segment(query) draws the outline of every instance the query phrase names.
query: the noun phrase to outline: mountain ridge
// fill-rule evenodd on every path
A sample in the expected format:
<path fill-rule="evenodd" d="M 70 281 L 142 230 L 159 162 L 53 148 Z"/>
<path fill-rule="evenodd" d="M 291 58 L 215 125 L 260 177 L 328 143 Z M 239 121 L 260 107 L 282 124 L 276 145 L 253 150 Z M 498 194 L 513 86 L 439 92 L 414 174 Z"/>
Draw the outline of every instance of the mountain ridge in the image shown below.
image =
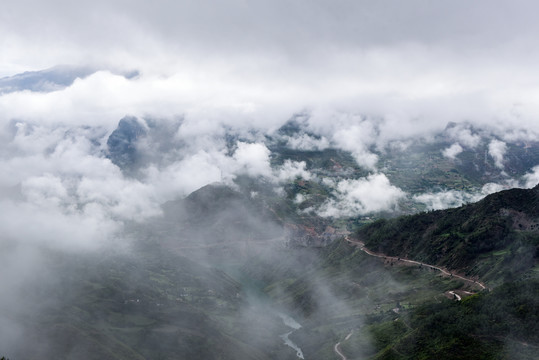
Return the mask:
<path fill-rule="evenodd" d="M 514 274 L 522 274 L 537 265 L 539 238 L 539 184 L 531 189 L 510 189 L 489 195 L 478 202 L 451 209 L 433 211 L 391 219 L 382 219 L 361 228 L 354 234 L 355 238 L 362 240 L 369 249 L 392 256 L 401 256 L 442 266 L 469 274 L 496 280 L 499 272 L 506 273 L 511 272 L 511 265 L 520 264 Z"/>

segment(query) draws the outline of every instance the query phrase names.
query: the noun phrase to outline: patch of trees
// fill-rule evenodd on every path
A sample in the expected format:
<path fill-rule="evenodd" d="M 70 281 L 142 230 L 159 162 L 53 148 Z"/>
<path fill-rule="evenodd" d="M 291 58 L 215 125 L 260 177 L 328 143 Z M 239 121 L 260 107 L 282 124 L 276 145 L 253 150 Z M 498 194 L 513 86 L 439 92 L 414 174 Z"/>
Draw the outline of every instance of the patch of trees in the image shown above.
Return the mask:
<path fill-rule="evenodd" d="M 460 302 L 447 300 L 437 303 L 429 303 L 411 310 L 395 323 L 394 314 L 386 313 L 371 318 L 369 327 L 377 352 L 375 359 L 505 359 L 510 354 L 513 358 L 532 359 L 539 343 L 539 281 L 532 280 L 504 284 L 490 293 L 485 292 L 471 296 Z M 388 337 L 389 332 L 392 336 Z"/>

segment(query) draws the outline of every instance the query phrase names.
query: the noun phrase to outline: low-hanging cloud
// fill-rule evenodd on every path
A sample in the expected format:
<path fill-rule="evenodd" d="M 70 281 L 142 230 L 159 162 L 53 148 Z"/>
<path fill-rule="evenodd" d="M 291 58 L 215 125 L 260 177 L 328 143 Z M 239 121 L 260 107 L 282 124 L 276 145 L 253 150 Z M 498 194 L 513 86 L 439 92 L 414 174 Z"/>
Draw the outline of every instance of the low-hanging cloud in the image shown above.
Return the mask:
<path fill-rule="evenodd" d="M 298 162 L 296 161 L 292 161 L 287 159 L 283 164 L 274 171 L 276 180 L 281 183 L 285 183 L 295 179 L 300 178 L 304 180 L 311 180 L 315 176 L 306 169 L 306 163 L 303 161 Z"/>
<path fill-rule="evenodd" d="M 390 183 L 388 179 L 383 173 L 372 174 L 365 178 L 361 178 L 356 180 L 341 180 L 336 185 L 334 193 L 335 199 L 330 199 L 320 206 L 316 211 L 320 216 L 327 217 L 356 216 L 375 212 L 395 210 L 399 200 L 406 196 L 405 192 Z"/>
<path fill-rule="evenodd" d="M 463 150 L 462 145 L 461 147 L 459 143 L 456 143 L 447 148 L 442 151 L 443 156 L 451 159 L 455 159 L 457 155 L 461 153 Z"/>
<path fill-rule="evenodd" d="M 2 226 L 10 236 L 15 236 L 15 217 L 33 220 L 33 225 L 25 230 L 35 229 L 37 235 L 42 227 L 46 233 L 54 234 L 55 242 L 48 236 L 33 237 L 54 244 L 63 244 L 62 239 L 68 242 L 81 242 L 82 247 L 91 247 L 93 242 L 102 241 L 102 245 L 117 237 L 126 222 L 143 221 L 161 214 L 161 203 L 185 196 L 205 185 L 216 182 L 232 185 L 235 178 L 240 175 L 263 178 L 277 187 L 296 178 L 311 179 L 313 175 L 306 169 L 306 163 L 288 160 L 279 166 L 271 167 L 270 162 L 270 150 L 262 143 L 237 141 L 230 153 L 219 129 L 196 132 L 188 122 L 189 131 L 178 134 L 182 138 L 178 148 L 173 148 L 162 156 L 165 160 L 158 162 L 151 162 L 135 177 L 128 177 L 105 156 L 107 152 L 105 146 L 109 131 L 99 126 L 84 126 L 48 123 L 38 124 L 20 121 L 12 124 L 3 134 L 5 140 L 0 148 L 0 163 L 5 170 L 0 177 L 1 201 L 5 212 L 10 214 Z M 159 140 L 150 136 L 144 139 L 144 150 L 160 144 L 145 142 Z M 76 226 L 81 236 L 69 236 Z M 20 237 L 32 237 L 21 230 Z"/>
<path fill-rule="evenodd" d="M 452 123 L 450 128 L 446 131 L 449 137 L 453 140 L 458 141 L 456 144 L 460 145 L 459 142 L 465 146 L 469 148 L 475 148 L 479 145 L 481 141 L 481 137 L 479 133 L 474 133 L 470 126 L 470 124 L 466 123 L 462 123 L 456 124 Z"/>
<path fill-rule="evenodd" d="M 436 192 L 429 192 L 413 196 L 412 199 L 417 202 L 424 204 L 427 210 L 440 210 L 454 207 L 458 207 L 464 204 L 469 203 L 476 202 L 488 195 L 497 192 L 513 187 L 519 187 L 519 182 L 509 178 L 505 183 L 501 184 L 497 183 L 488 183 L 482 186 L 482 188 L 478 191 L 473 192 L 453 190 L 444 190 Z"/>
<path fill-rule="evenodd" d="M 532 168 L 530 172 L 524 175 L 523 179 L 524 181 L 524 186 L 527 188 L 531 188 L 539 184 L 539 165 L 538 165 L 533 168 Z"/>
<path fill-rule="evenodd" d="M 262 176 L 268 177 L 271 175 L 270 156 L 270 150 L 265 145 L 257 143 L 250 144 L 242 142 L 238 142 L 236 151 L 234 153 L 233 157 L 239 167 L 239 172 L 255 177 Z"/>
<path fill-rule="evenodd" d="M 462 204 L 476 201 L 482 198 L 485 195 L 479 194 L 471 194 L 466 192 L 462 192 L 454 190 L 448 190 L 432 193 L 426 193 L 414 196 L 413 199 L 418 202 L 424 204 L 428 210 L 438 210 L 461 206 Z"/>
<path fill-rule="evenodd" d="M 495 165 L 496 167 L 500 169 L 504 169 L 504 156 L 507 150 L 507 146 L 505 142 L 494 139 L 489 143 L 488 150 L 488 154 L 494 159 Z"/>
<path fill-rule="evenodd" d="M 312 136 L 307 134 L 301 134 L 300 136 L 294 137 L 288 137 L 286 146 L 292 149 L 300 150 L 305 151 L 320 151 L 326 149 L 330 147 L 330 143 L 327 138 L 323 136 L 317 137 Z"/>
<path fill-rule="evenodd" d="M 355 124 L 349 127 L 336 131 L 333 137 L 333 141 L 337 144 L 338 147 L 351 152 L 358 164 L 370 170 L 375 170 L 378 159 L 377 155 L 369 151 L 369 147 L 373 145 L 373 141 L 377 138 L 375 134 L 376 130 L 371 122 L 365 121 L 355 121 Z"/>

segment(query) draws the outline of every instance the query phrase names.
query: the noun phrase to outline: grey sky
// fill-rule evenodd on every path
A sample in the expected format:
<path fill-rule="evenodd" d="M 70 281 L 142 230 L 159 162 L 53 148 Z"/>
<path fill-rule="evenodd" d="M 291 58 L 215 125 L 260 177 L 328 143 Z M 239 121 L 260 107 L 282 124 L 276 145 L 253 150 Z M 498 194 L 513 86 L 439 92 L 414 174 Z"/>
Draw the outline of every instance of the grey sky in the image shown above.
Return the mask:
<path fill-rule="evenodd" d="M 64 56 L 75 58 L 79 56 L 97 61 L 102 58 L 112 62 L 122 53 L 137 57 L 191 54 L 199 56 L 221 56 L 242 54 L 284 56 L 291 62 L 306 61 L 312 56 L 323 56 L 326 51 L 357 51 L 375 47 L 393 47 L 411 43 L 460 52 L 467 56 L 483 51 L 501 55 L 504 51 L 515 50 L 535 52 L 536 36 L 539 29 L 535 16 L 539 6 L 533 1 L 432 1 L 423 0 L 401 1 L 299 1 L 247 1 L 237 0 L 205 2 L 201 1 L 105 1 L 79 2 L 52 0 L 46 1 L 27 0 L 19 1 L 7 0 L 0 17 L 3 49 L 7 43 L 7 53 L 3 51 L 3 62 L 14 63 L 22 62 L 27 66 L 46 66 L 37 59 L 24 59 L 25 50 L 32 54 L 41 51 L 51 66 L 63 61 Z"/>
<path fill-rule="evenodd" d="M 101 119 L 116 120 L 127 113 L 169 116 L 190 114 L 209 120 L 233 118 L 241 122 L 277 125 L 299 111 L 359 113 L 388 119 L 387 132 L 395 129 L 394 123 L 407 123 L 396 132 L 415 135 L 414 129 L 438 129 L 450 121 L 470 121 L 503 129 L 507 126 L 537 130 L 539 75 L 536 65 L 539 58 L 539 23 L 535 18 L 539 5 L 533 1 L 342 1 L 299 0 L 287 1 L 151 1 L 104 0 L 77 2 L 62 0 L 8 0 L 0 14 L 0 76 L 64 64 L 96 66 L 118 72 L 140 69 L 142 78 L 128 84 L 109 76 L 88 79 L 85 90 L 80 84 L 61 96 L 65 117 L 79 119 L 92 113 Z M 48 99 L 55 105 L 46 106 L 47 100 L 12 97 L 0 106 L 6 116 L 48 118 L 47 110 L 59 107 L 57 99 Z M 12 104 L 29 103 L 24 110 Z"/>

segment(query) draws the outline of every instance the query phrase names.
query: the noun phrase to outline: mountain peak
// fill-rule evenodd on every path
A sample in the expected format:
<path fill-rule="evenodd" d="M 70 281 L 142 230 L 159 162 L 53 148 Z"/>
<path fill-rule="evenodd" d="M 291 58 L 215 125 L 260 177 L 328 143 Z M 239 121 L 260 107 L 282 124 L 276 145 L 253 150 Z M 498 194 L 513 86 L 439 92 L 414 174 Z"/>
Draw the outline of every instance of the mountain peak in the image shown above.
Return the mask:
<path fill-rule="evenodd" d="M 136 143 L 138 139 L 146 134 L 146 127 L 138 118 L 131 116 L 126 116 L 120 120 L 117 128 L 112 132 L 107 141 L 107 145 L 109 152 L 109 156 L 112 162 L 123 169 L 131 169 L 136 163 L 139 156 L 136 147 Z"/>

